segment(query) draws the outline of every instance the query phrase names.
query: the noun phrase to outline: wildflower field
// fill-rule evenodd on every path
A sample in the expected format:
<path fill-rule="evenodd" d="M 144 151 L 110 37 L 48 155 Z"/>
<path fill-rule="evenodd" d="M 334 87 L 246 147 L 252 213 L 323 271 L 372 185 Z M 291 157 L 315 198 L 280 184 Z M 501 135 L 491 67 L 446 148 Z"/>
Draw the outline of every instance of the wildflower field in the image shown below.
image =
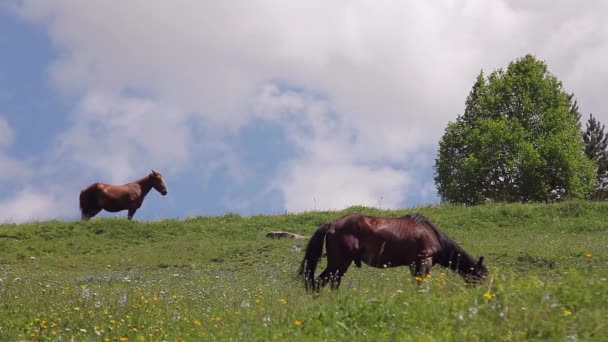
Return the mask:
<path fill-rule="evenodd" d="M 608 203 L 578 202 L 551 204 L 489 204 L 470 208 L 448 205 L 389 211 L 354 206 L 344 211 L 244 217 L 234 215 L 142 222 L 108 218 L 69 222 L 59 221 L 0 225 L 0 341 L 66 341 L 210 341 L 214 340 L 263 341 L 434 341 L 605 340 L 608 333 Z M 307 240 L 275 240 L 264 237 L 270 230 L 285 230 L 309 236 L 320 225 L 349 212 L 394 216 L 415 212 L 422 213 L 474 256 L 484 256 L 491 273 L 486 282 L 469 289 L 459 276 L 437 266 L 419 287 L 405 268 L 375 269 L 365 265 L 361 269 L 351 267 L 338 291 L 324 290 L 318 295 L 306 294 L 295 277 Z"/>

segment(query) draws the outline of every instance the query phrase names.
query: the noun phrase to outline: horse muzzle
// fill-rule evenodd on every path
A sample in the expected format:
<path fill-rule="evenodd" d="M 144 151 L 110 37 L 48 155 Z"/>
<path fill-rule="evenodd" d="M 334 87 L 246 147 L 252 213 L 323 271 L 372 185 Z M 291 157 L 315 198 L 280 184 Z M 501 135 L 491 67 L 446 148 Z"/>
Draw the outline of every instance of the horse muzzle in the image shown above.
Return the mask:
<path fill-rule="evenodd" d="M 168 191 L 167 190 L 163 190 L 162 192 L 161 190 L 161 195 L 165 196 L 166 194 L 167 196 Z"/>

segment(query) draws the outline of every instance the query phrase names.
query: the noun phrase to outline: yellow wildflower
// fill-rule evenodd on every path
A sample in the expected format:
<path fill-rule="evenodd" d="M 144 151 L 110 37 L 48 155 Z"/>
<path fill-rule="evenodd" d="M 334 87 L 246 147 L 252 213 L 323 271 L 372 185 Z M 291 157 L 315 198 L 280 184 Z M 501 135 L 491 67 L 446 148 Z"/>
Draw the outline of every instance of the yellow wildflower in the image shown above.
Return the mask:
<path fill-rule="evenodd" d="M 586 254 L 585 252 L 585 257 L 590 258 L 592 257 L 592 253 L 591 252 L 587 252 Z"/>
<path fill-rule="evenodd" d="M 487 292 L 483 294 L 483 297 L 488 300 L 491 300 L 495 295 L 491 293 Z"/>
<path fill-rule="evenodd" d="M 300 320 L 295 320 L 294 323 L 295 325 L 300 326 L 302 323 L 302 321 Z"/>
<path fill-rule="evenodd" d="M 281 304 L 287 304 L 287 300 L 282 298 L 277 301 Z"/>
<path fill-rule="evenodd" d="M 569 309 L 564 309 L 563 311 L 563 315 L 566 316 L 572 315 L 572 311 L 568 310 Z"/>

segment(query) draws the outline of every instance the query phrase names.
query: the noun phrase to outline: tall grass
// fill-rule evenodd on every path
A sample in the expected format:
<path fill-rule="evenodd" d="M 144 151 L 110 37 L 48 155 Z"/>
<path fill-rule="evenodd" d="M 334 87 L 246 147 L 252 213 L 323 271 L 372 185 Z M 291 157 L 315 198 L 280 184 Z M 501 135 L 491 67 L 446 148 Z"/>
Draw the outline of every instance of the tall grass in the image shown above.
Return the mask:
<path fill-rule="evenodd" d="M 341 212 L 312 212 L 274 216 L 241 217 L 237 215 L 143 222 L 114 219 L 98 219 L 86 222 L 52 221 L 18 225 L 0 225 L 0 340 L 99 340 L 104 341 L 243 340 L 247 341 L 320 340 L 506 340 L 601 340 L 608 335 L 608 203 L 566 202 L 552 205 L 492 204 L 468 208 L 448 205 L 393 211 L 354 207 Z M 306 294 L 302 286 L 294 277 L 306 244 L 305 240 L 273 240 L 265 237 L 266 231 L 282 229 L 309 236 L 318 225 L 353 211 L 376 215 L 398 216 L 410 212 L 423 213 L 474 256 L 485 255 L 492 277 L 478 287 L 467 288 L 459 276 L 437 266 L 422 286 L 417 286 L 406 268 L 376 269 L 367 266 L 349 269 L 339 291 L 324 290 L 317 296 Z"/>

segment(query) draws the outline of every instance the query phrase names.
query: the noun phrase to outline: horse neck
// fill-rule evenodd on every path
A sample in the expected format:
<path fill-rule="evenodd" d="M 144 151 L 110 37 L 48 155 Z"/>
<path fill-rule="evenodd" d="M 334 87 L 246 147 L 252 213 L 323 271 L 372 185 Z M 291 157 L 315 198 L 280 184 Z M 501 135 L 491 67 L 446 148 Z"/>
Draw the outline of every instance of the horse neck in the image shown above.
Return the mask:
<path fill-rule="evenodd" d="M 148 175 L 134 182 L 140 186 L 142 193 L 142 198 L 146 196 L 149 191 L 151 190 L 152 186 L 152 181 L 149 175 Z"/>
<path fill-rule="evenodd" d="M 452 270 L 458 273 L 463 276 L 469 275 L 473 272 L 470 270 L 476 266 L 476 260 L 457 244 L 453 241 L 450 241 L 448 244 L 443 246 L 444 250 L 440 259 L 439 264 Z"/>

